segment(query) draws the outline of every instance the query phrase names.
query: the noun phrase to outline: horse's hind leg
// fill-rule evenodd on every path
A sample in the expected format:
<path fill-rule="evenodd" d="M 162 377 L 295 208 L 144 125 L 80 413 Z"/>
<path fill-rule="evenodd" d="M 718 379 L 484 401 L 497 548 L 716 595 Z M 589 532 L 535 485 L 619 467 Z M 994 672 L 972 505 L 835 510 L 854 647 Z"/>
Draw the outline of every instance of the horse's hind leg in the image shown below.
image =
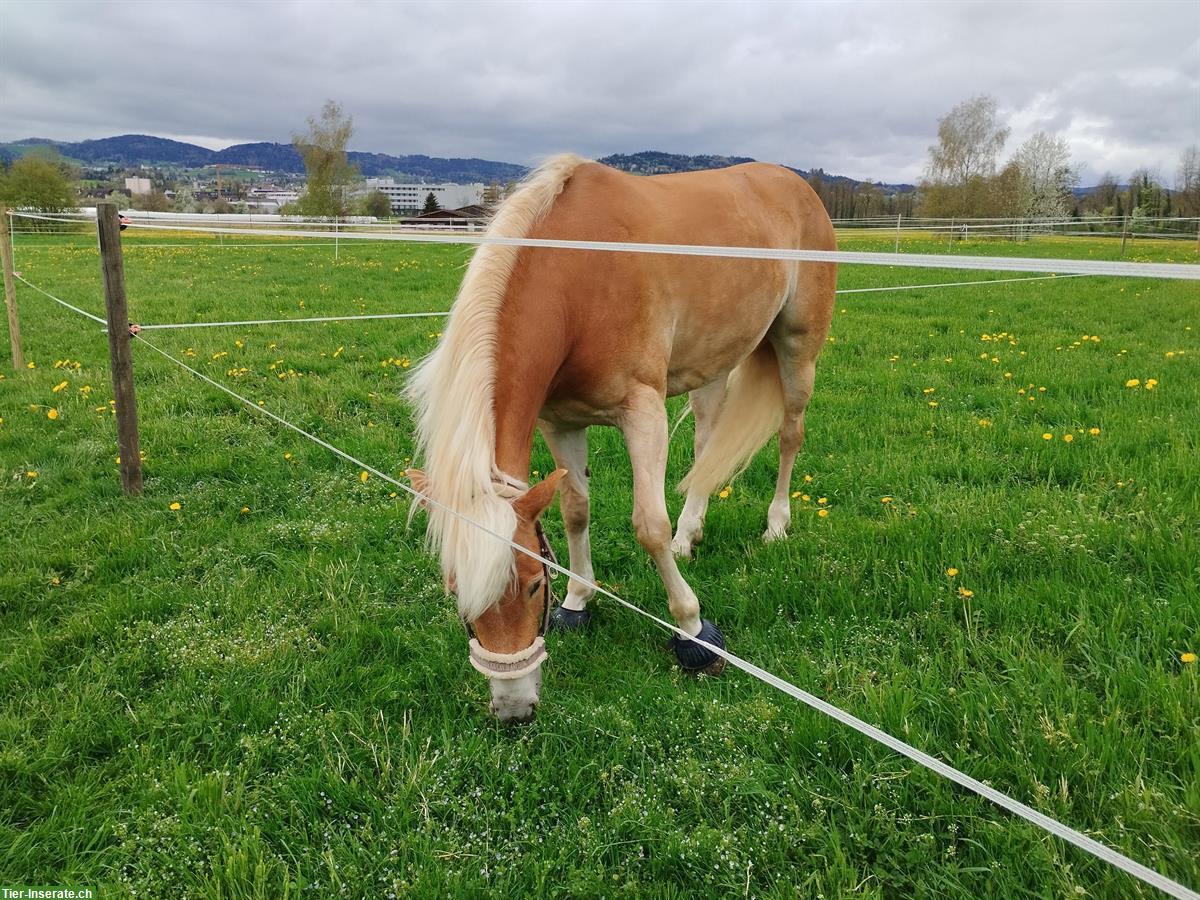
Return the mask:
<path fill-rule="evenodd" d="M 568 542 L 570 570 L 588 580 L 594 582 L 589 533 L 589 502 L 586 428 L 561 429 L 541 420 L 539 426 L 558 467 L 566 469 L 567 473 L 560 485 L 560 507 Z M 567 595 L 560 608 L 555 610 L 553 620 L 556 627 L 567 630 L 584 625 L 590 616 L 585 607 L 595 590 L 572 578 L 568 585 Z"/>
<path fill-rule="evenodd" d="M 698 458 L 707 440 L 725 393 L 726 377 L 722 377 L 689 393 L 689 400 L 695 421 L 694 458 Z M 689 490 L 678 523 L 671 549 L 677 557 L 690 558 L 693 547 L 702 540 L 704 521 L 710 496 L 693 490 Z"/>
<path fill-rule="evenodd" d="M 820 270 L 814 273 L 807 291 L 791 301 L 773 325 L 768 336 L 778 359 L 784 402 L 782 424 L 779 432 L 780 460 L 774 495 L 768 510 L 768 525 L 763 537 L 768 542 L 784 537 L 791 522 L 790 490 L 794 465 L 805 436 L 805 412 L 814 386 L 816 363 L 828 333 L 837 270 L 831 268 L 828 274 Z"/>

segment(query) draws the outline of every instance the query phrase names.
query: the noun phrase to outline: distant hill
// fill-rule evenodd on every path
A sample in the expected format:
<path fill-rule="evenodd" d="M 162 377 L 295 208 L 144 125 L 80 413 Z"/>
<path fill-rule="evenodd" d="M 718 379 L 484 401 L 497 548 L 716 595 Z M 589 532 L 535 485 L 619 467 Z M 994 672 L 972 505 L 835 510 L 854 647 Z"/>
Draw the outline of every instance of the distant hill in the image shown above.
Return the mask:
<path fill-rule="evenodd" d="M 290 144 L 269 142 L 237 144 L 216 151 L 188 143 L 146 135 L 125 135 L 78 142 L 61 142 L 39 137 L 0 144 L 0 159 L 13 160 L 36 148 L 53 147 L 65 157 L 83 164 L 128 166 L 151 165 L 202 168 L 216 164 L 253 167 L 291 174 L 304 173 L 301 157 Z M 367 177 L 391 176 L 422 181 L 466 183 L 505 183 L 521 179 L 528 171 L 527 166 L 475 158 L 442 158 L 423 155 L 394 155 L 350 150 L 347 157 Z M 598 161 L 641 176 L 721 168 L 754 161 L 748 157 L 713 155 L 688 155 L 649 150 L 628 154 L 613 154 Z M 819 169 L 808 171 L 792 168 L 804 178 L 816 177 L 831 185 L 853 186 L 864 183 L 844 176 L 831 175 Z M 883 191 L 901 193 L 916 189 L 911 184 L 879 184 Z"/>
<path fill-rule="evenodd" d="M 632 154 L 613 154 L 597 161 L 621 170 L 642 175 L 666 174 L 720 168 L 756 161 L 752 158 L 714 155 L 689 155 L 668 153 L 659 151 L 642 151 Z M 817 177 L 829 184 L 856 185 L 866 183 L 845 176 L 831 175 L 820 169 L 808 171 L 785 166 L 805 178 Z M 877 184 L 880 188 L 887 192 L 903 193 L 915 190 L 914 184 Z"/>
<path fill-rule="evenodd" d="M 216 164 L 251 166 L 299 175 L 305 171 L 300 156 L 290 144 L 263 142 L 235 145 L 216 151 L 192 144 L 145 135 L 124 135 L 115 137 L 77 142 L 61 142 L 40 138 L 32 138 L 0 145 L 0 157 L 11 160 L 39 147 L 53 147 L 65 157 L 84 164 L 112 164 L 124 166 L 159 165 L 200 168 Z M 347 155 L 351 163 L 356 164 L 364 176 L 400 176 L 430 181 L 503 183 L 521 178 L 528 170 L 522 165 L 472 158 L 445 159 L 421 155 L 396 156 L 350 150 Z"/>

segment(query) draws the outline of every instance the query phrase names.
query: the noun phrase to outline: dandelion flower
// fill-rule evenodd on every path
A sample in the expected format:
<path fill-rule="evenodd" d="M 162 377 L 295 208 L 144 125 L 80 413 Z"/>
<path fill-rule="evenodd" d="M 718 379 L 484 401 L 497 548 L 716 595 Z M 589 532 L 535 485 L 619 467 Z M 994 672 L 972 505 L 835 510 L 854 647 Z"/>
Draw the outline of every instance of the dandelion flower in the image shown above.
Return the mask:
<path fill-rule="evenodd" d="M 1158 382 L 1156 379 L 1148 379 L 1145 384 L 1145 390 L 1153 390 Z"/>
<path fill-rule="evenodd" d="M 172 511 L 177 511 L 181 509 L 181 503 L 177 501 L 169 504 L 169 509 Z"/>
<path fill-rule="evenodd" d="M 1074 435 L 1070 433 L 1066 433 L 1063 437 L 1064 442 L 1071 443 L 1074 439 Z"/>
<path fill-rule="evenodd" d="M 26 478 L 37 478 L 39 474 L 37 471 L 31 470 L 25 472 Z"/>
<path fill-rule="evenodd" d="M 946 571 L 947 576 L 952 578 L 958 575 L 959 571 L 956 567 L 949 567 Z"/>
<path fill-rule="evenodd" d="M 56 408 L 52 408 L 47 411 L 47 418 L 51 420 L 56 420 L 60 414 Z"/>
<path fill-rule="evenodd" d="M 885 496 L 881 498 L 881 503 L 886 505 L 892 503 L 893 499 L 891 496 Z"/>
<path fill-rule="evenodd" d="M 818 516 L 823 518 L 829 516 L 829 510 L 824 508 L 818 510 Z"/>
<path fill-rule="evenodd" d="M 992 424 L 992 420 L 985 418 L 980 419 L 978 423 L 980 427 L 990 427 Z"/>
<path fill-rule="evenodd" d="M 1043 433 L 1042 437 L 1044 441 L 1049 441 L 1053 439 L 1053 433 Z"/>
<path fill-rule="evenodd" d="M 821 506 L 827 505 L 828 502 L 826 497 L 820 497 L 817 501 L 819 505 L 823 505 Z"/>
<path fill-rule="evenodd" d="M 969 589 L 959 585 L 958 591 L 958 595 L 962 598 L 967 599 L 973 597 L 973 591 Z"/>
<path fill-rule="evenodd" d="M 1093 436 L 1098 436 L 1101 432 L 1101 428 L 1097 427 L 1090 428 L 1088 433 Z"/>
<path fill-rule="evenodd" d="M 727 486 L 718 493 L 719 499 L 726 499 L 730 496 L 731 492 L 731 487 Z"/>
<path fill-rule="evenodd" d="M 810 475 L 806 474 L 803 478 L 804 482 L 809 483 L 813 482 L 813 477 Z"/>
<path fill-rule="evenodd" d="M 1196 653 L 1190 652 L 1185 652 L 1180 655 L 1181 662 L 1185 664 L 1192 664 L 1196 663 L 1198 658 Z"/>
<path fill-rule="evenodd" d="M 801 497 L 802 501 L 806 502 L 810 502 L 811 498 L 809 494 L 802 494 Z"/>
<path fill-rule="evenodd" d="M 285 452 L 283 456 L 284 460 L 291 460 L 293 456 L 290 452 Z"/>
<path fill-rule="evenodd" d="M 52 393 L 57 393 L 63 390 L 68 386 L 69 382 L 64 380 L 52 388 Z"/>
<path fill-rule="evenodd" d="M 1140 380 L 1136 378 L 1131 378 L 1125 383 L 1125 387 L 1130 388 L 1135 388 L 1139 386 Z"/>
<path fill-rule="evenodd" d="M 247 506 L 243 506 L 240 511 L 243 514 L 249 513 L 251 509 Z"/>
<path fill-rule="evenodd" d="M 792 491 L 791 498 L 794 499 L 798 498 L 801 496 L 801 492 L 797 491 L 793 492 Z"/>
<path fill-rule="evenodd" d="M 370 472 L 363 470 L 360 474 L 360 482 L 365 484 L 368 480 L 370 476 Z"/>

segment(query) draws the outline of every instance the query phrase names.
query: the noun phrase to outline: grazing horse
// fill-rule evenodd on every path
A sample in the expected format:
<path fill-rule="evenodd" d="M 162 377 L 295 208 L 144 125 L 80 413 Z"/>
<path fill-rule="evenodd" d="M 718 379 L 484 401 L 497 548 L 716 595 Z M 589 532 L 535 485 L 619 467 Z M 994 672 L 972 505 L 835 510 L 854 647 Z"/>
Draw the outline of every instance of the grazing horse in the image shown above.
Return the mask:
<path fill-rule="evenodd" d="M 482 244 L 473 255 L 439 345 L 414 371 L 406 392 L 416 411 L 418 453 L 426 469 L 408 471 L 416 489 L 438 502 L 428 509 L 428 538 L 470 633 L 471 663 L 491 680 L 493 712 L 502 720 L 529 720 L 539 699 L 546 623 L 569 629 L 587 622 L 590 587 L 572 578 L 562 605 L 550 615 L 549 573 L 540 563 L 476 528 L 466 518 L 535 552 L 547 547 L 538 520 L 559 490 L 572 572 L 594 581 L 589 542 L 587 426 L 614 425 L 624 434 L 633 470 L 633 527 L 664 581 L 671 613 L 682 632 L 720 646 L 721 632 L 701 617 L 698 599 L 677 568 L 676 556 L 688 557 L 701 537 L 708 498 L 746 464 L 775 432 L 781 441 L 778 475 L 764 539 L 782 538 L 790 523 L 790 483 L 818 358 L 830 326 L 836 277 L 834 264 Z M 552 157 L 501 205 L 489 228 L 489 236 L 834 250 L 835 236 L 822 203 L 801 177 L 779 166 L 752 163 L 711 171 L 640 178 L 570 154 Z M 667 397 L 687 392 L 695 419 L 695 463 L 679 487 L 687 496 L 673 540 L 664 493 L 668 440 Z M 723 660 L 694 641 L 678 639 L 674 651 L 686 670 L 718 672 Z M 540 430 L 560 468 L 537 485 L 527 485 L 535 428 Z"/>

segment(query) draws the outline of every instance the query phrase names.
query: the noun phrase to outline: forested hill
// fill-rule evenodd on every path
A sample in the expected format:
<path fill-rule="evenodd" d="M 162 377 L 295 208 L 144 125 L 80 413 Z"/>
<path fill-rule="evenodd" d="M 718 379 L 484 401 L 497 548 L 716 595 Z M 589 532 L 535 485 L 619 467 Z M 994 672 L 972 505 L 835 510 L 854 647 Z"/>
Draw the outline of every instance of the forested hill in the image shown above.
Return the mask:
<path fill-rule="evenodd" d="M 643 151 L 631 154 L 613 154 L 597 161 L 621 170 L 641 175 L 667 174 L 721 168 L 757 161 L 752 158 L 716 155 L 690 155 L 669 153 L 657 151 Z M 806 179 L 815 178 L 829 185 L 857 186 L 866 183 L 844 176 L 827 174 L 821 169 L 803 170 L 790 166 L 785 166 Z M 915 190 L 912 184 L 877 184 L 883 191 L 901 193 Z"/>
<path fill-rule="evenodd" d="M 115 137 L 77 142 L 60 142 L 35 138 L 0 145 L 0 157 L 12 159 L 39 147 L 51 147 L 69 159 L 85 164 L 160 165 L 198 168 L 216 164 L 252 166 L 275 171 L 300 174 L 305 171 L 300 156 L 290 144 L 264 142 L 235 145 L 216 151 L 188 143 L 146 135 L 123 135 Z M 348 155 L 350 162 L 357 165 L 364 176 L 400 175 L 431 181 L 503 183 L 521 178 L 527 171 L 526 167 L 516 164 L 472 158 L 442 158 L 419 155 L 396 156 L 377 153 L 350 151 Z"/>

